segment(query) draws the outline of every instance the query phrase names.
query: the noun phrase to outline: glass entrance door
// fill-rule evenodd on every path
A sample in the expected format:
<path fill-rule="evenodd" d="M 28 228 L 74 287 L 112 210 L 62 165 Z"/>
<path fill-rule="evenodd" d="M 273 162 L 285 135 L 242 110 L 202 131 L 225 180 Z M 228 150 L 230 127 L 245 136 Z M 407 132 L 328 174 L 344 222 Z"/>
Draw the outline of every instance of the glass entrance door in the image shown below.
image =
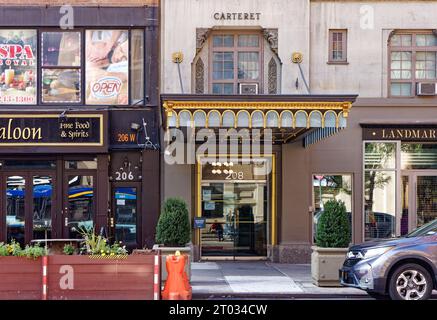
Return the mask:
<path fill-rule="evenodd" d="M 129 249 L 140 247 L 139 227 L 141 224 L 139 220 L 141 211 L 139 207 L 140 203 L 140 183 L 118 183 L 113 186 L 112 191 L 112 214 L 110 221 L 111 238 L 117 242 L 121 241 Z"/>
<path fill-rule="evenodd" d="M 437 218 L 437 175 L 433 176 L 423 175 L 416 175 L 416 193 L 415 202 L 416 222 L 416 226 L 419 227 L 428 222 L 433 220 Z"/>
<path fill-rule="evenodd" d="M 33 239 L 43 239 L 52 237 L 52 223 L 54 216 L 54 210 L 53 203 L 55 192 L 53 192 L 54 188 L 54 174 L 50 172 L 39 171 L 38 173 L 21 171 L 23 172 L 4 172 L 2 180 L 1 178 L 5 193 L 4 197 L 5 201 L 4 206 L 6 225 L 6 241 L 14 240 L 23 246 L 28 243 Z"/>
<path fill-rule="evenodd" d="M 95 187 L 96 177 L 94 173 L 87 171 L 72 171 L 65 175 L 64 200 L 63 220 L 64 230 L 64 235 L 68 238 L 74 239 L 77 238 L 82 238 L 81 233 L 82 231 L 92 229 L 95 225 Z"/>
<path fill-rule="evenodd" d="M 434 171 L 404 171 L 401 178 L 401 206 L 400 229 L 400 234 L 404 235 L 422 225 L 437 218 L 437 171 L 433 170 Z"/>
<path fill-rule="evenodd" d="M 267 248 L 268 194 L 266 183 L 228 182 L 215 182 L 213 183 L 203 183 L 201 188 L 202 198 L 202 215 L 206 220 L 206 227 L 201 230 L 201 246 L 202 256 L 267 256 Z"/>

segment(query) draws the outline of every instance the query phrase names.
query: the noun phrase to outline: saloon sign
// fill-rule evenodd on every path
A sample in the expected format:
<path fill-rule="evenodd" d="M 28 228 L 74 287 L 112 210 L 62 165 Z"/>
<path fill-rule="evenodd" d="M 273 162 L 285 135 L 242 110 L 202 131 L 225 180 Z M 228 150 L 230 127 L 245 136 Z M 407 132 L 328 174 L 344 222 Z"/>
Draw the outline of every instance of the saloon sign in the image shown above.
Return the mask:
<path fill-rule="evenodd" d="M 74 145 L 81 146 L 103 146 L 103 115 L 99 114 L 95 115 L 87 114 L 73 115 L 73 114 L 60 118 L 58 114 L 38 115 L 33 114 L 31 115 L 0 115 L 0 146 L 70 146 Z"/>

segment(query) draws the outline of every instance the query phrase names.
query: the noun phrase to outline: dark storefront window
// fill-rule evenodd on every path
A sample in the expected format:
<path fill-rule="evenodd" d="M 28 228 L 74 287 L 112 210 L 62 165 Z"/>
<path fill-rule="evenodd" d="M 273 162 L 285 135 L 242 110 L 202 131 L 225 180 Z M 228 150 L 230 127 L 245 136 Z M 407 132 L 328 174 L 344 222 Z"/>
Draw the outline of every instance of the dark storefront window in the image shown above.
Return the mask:
<path fill-rule="evenodd" d="M 6 178 L 6 200 L 6 213 L 7 235 L 7 242 L 14 240 L 22 246 L 24 246 L 25 242 L 25 205 L 26 181 L 25 177 L 16 175 L 11 175 Z"/>
<path fill-rule="evenodd" d="M 36 30 L 19 30 L 5 29 L 0 31 L 0 70 L 1 74 L 0 83 L 0 104 L 12 105 L 15 104 L 22 104 L 27 105 L 32 104 L 36 104 L 37 72 L 37 34 Z"/>
<path fill-rule="evenodd" d="M 103 29 L 99 30 L 83 29 L 77 29 L 73 31 L 66 31 L 43 29 L 38 33 L 36 29 L 28 30 L 9 30 L 0 30 L 0 104 L 20 104 L 25 105 L 41 103 L 46 104 L 128 105 L 133 104 L 144 104 L 144 84 L 145 80 L 144 65 L 144 29 Z M 40 59 L 37 59 L 37 49 L 39 43 Z M 41 83 L 37 93 L 37 80 Z"/>

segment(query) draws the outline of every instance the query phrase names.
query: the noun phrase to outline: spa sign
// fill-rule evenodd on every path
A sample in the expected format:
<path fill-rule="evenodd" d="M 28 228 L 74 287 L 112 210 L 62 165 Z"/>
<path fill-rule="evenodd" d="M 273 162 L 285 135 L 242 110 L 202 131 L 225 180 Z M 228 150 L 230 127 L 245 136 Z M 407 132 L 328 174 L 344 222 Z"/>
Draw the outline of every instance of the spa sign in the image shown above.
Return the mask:
<path fill-rule="evenodd" d="M 34 114 L 26 115 L 0 115 L 0 146 L 92 146 L 103 146 L 103 115 L 77 114 L 68 114 L 62 117 L 57 114 L 38 115 Z"/>

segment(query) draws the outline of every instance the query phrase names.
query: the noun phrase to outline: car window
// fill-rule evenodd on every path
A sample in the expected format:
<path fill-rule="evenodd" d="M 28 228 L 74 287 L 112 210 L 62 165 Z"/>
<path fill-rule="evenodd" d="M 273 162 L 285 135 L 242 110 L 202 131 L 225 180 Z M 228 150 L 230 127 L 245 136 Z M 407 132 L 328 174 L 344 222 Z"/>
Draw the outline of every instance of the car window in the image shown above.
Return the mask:
<path fill-rule="evenodd" d="M 428 235 L 432 235 L 437 233 L 437 219 L 435 219 L 435 220 L 424 225 L 418 228 L 407 235 L 405 236 L 408 237 L 415 237 Z"/>

